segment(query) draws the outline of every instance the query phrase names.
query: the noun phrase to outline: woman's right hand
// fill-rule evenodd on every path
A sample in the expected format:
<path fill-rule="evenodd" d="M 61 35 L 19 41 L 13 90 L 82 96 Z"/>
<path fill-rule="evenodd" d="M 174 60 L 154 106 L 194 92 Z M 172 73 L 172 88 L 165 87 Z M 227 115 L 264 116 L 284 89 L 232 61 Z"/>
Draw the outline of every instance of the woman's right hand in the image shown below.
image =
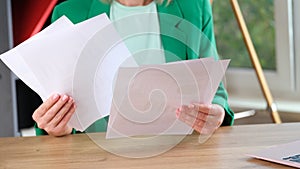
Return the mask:
<path fill-rule="evenodd" d="M 72 129 L 68 124 L 69 121 L 71 117 L 74 113 L 76 108 L 73 98 L 70 97 L 66 95 L 65 95 L 54 94 L 50 97 L 36 109 L 32 116 L 33 118 L 36 122 L 39 128 L 45 130 L 49 135 L 58 136 L 62 136 L 66 135 L 71 134 L 72 130 Z"/>

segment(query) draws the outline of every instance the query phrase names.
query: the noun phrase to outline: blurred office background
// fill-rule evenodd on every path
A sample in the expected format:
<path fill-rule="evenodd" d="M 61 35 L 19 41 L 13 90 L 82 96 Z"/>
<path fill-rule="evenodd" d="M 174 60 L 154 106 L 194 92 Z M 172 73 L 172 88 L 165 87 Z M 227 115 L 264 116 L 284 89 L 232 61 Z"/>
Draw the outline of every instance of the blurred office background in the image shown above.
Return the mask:
<path fill-rule="evenodd" d="M 298 66 L 300 63 L 300 12 L 297 8 L 300 4 L 299 0 L 264 0 L 258 1 L 238 0 L 242 12 L 255 48 L 272 94 L 283 122 L 295 121 L 299 121 L 300 105 L 300 67 Z M 268 117 L 269 113 L 265 111 L 267 105 L 260 88 L 247 51 L 229 0 L 215 0 L 213 4 L 213 9 L 217 46 L 220 58 L 227 58 L 231 59 L 230 69 L 227 72 L 225 81 L 227 89 L 230 95 L 230 105 L 237 111 L 247 109 L 253 109 L 257 110 L 256 116 L 252 118 L 246 118 L 241 120 L 237 120 L 235 124 L 269 122 Z"/>
<path fill-rule="evenodd" d="M 238 0 L 239 3 L 264 72 L 272 94 L 283 122 L 300 122 L 300 75 L 300 34 L 300 11 L 296 9 L 300 4 L 300 0 L 262 0 L 258 1 Z M 244 124 L 273 123 L 270 114 L 266 109 L 267 105 L 262 93 L 254 71 L 240 31 L 229 0 L 214 0 L 212 7 L 213 11 L 215 28 L 215 33 L 218 51 L 221 59 L 231 59 L 230 67 L 227 72 L 224 82 L 229 93 L 229 101 L 232 108 L 237 112 L 252 110 L 256 111 L 255 115 L 236 120 L 235 124 Z M 64 0 L 45 0 L 41 1 L 35 0 L 0 0 L 0 53 L 7 51 L 25 40 L 34 34 L 50 24 L 50 17 L 54 5 Z M 0 61 L 0 137 L 11 136 L 34 135 L 32 127 L 34 123 L 31 117 L 33 112 L 41 102 L 39 96 L 35 93 L 20 80 L 10 72 L 8 68 Z"/>

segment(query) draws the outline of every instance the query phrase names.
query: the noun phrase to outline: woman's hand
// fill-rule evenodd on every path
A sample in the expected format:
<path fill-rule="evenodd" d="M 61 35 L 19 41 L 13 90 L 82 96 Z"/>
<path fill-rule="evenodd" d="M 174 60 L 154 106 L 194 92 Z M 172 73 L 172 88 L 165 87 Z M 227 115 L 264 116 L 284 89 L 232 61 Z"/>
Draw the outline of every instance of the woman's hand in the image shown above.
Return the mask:
<path fill-rule="evenodd" d="M 72 115 L 74 114 L 76 106 L 75 107 L 74 101 L 70 96 L 64 95 L 54 94 L 36 109 L 32 116 L 33 118 L 36 122 L 39 128 L 44 129 L 49 135 L 58 136 L 63 136 L 69 134 L 71 134 L 72 130 L 72 128 L 67 125 Z"/>
<path fill-rule="evenodd" d="M 201 134 L 205 134 L 207 135 L 211 134 L 218 128 L 219 128 L 223 121 L 225 115 L 225 111 L 220 105 L 214 104 L 207 104 L 193 103 L 188 106 L 184 105 L 177 109 L 176 114 L 179 119 L 187 124 L 192 127 Z"/>

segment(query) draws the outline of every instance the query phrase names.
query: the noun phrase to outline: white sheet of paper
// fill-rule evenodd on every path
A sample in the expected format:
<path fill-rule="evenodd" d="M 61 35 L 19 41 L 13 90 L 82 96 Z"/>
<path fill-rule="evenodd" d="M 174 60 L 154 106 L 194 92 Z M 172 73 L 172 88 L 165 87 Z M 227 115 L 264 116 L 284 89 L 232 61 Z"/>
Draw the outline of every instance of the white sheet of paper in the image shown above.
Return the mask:
<path fill-rule="evenodd" d="M 175 113 L 177 108 L 184 104 L 186 105 L 192 102 L 211 103 L 212 100 L 228 66 L 230 60 L 225 60 L 215 61 L 211 58 L 175 62 L 159 65 L 151 65 L 134 68 L 120 68 L 116 84 L 107 132 L 106 138 L 115 138 L 142 135 L 183 134 L 190 134 L 193 130 L 191 127 L 180 121 L 176 117 Z"/>
<path fill-rule="evenodd" d="M 47 94 L 46 99 L 55 92 L 60 93 L 64 93 L 72 95 L 72 85 L 73 75 L 76 63 L 81 51 L 89 39 L 99 30 L 110 23 L 106 15 L 100 15 L 98 16 L 80 23 L 70 28 L 61 30 L 51 34 L 52 35 L 40 38 L 36 41 L 32 41 L 23 48 L 17 49 L 38 80 L 45 89 Z"/>
<path fill-rule="evenodd" d="M 298 168 L 300 168 L 300 140 L 298 141 L 296 141 L 284 144 L 278 145 L 273 146 L 262 150 L 261 151 L 249 154 L 249 156 L 260 159 L 273 162 L 290 166 Z"/>
<path fill-rule="evenodd" d="M 25 48 L 30 45 L 32 41 L 37 41 L 39 38 L 44 37 L 56 31 L 57 28 L 58 30 L 70 28 L 74 25 L 69 20 L 69 19 L 64 16 L 63 16 L 42 31 L 30 38 L 25 41 L 16 47 L 1 55 L 0 54 L 0 59 L 20 78 L 24 83 L 37 93 L 38 93 L 40 97 L 44 100 L 46 99 L 47 95 L 46 91 L 45 90 L 38 80 L 34 75 L 34 74 L 27 64 L 23 58 L 23 55 L 19 53 L 19 49 L 21 48 Z"/>
<path fill-rule="evenodd" d="M 77 121 L 81 127 L 76 129 L 84 130 L 94 122 L 102 117 L 109 115 L 112 101 L 114 81 L 120 66 L 137 66 L 135 61 L 112 24 L 111 24 L 95 34 L 87 43 L 81 53 L 76 65 L 73 81 L 73 88 L 72 95 L 75 99 L 80 101 L 77 104 L 77 116 L 72 117 L 77 117 Z"/>
<path fill-rule="evenodd" d="M 41 96 L 44 101 L 47 98 L 53 93 L 65 93 L 73 97 L 77 105 L 77 110 L 69 122 L 70 126 L 78 130 L 83 131 L 95 121 L 109 114 L 111 99 L 113 94 L 112 90 L 113 78 L 118 69 L 118 66 L 125 62 L 132 63 L 129 65 L 135 65 L 134 61 L 130 60 L 130 54 L 118 35 L 106 14 L 102 14 L 75 25 L 65 24 L 70 26 L 62 27 L 63 26 L 54 25 L 42 34 L 38 37 L 36 36 L 4 54 L 1 57 L 16 75 Z M 98 89 L 101 88 L 100 92 L 105 91 L 105 95 L 100 98 L 94 89 Z M 85 81 L 85 77 L 91 77 L 91 81 Z M 115 44 L 108 43 L 109 39 L 111 43 L 119 42 Z M 96 104 L 95 99 L 100 99 Z M 102 78 L 96 77 L 95 73 Z M 90 73 L 89 69 L 95 71 Z M 104 83 L 104 87 L 100 86 Z"/>

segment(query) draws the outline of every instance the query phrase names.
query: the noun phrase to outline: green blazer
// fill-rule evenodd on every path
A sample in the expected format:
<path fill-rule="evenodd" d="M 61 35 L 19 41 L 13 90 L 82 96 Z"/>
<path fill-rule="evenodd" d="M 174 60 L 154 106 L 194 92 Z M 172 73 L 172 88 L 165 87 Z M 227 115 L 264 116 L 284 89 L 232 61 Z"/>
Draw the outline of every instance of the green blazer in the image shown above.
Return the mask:
<path fill-rule="evenodd" d="M 159 19 L 162 44 L 165 51 L 165 58 L 167 62 L 191 59 L 196 59 L 200 57 L 204 57 L 213 56 L 218 59 L 217 53 L 215 49 L 215 40 L 214 36 L 212 12 L 209 0 L 172 0 L 170 4 L 166 5 L 166 1 L 162 4 L 157 4 L 157 8 Z M 52 22 L 53 22 L 63 15 L 67 16 L 74 24 L 78 23 L 105 12 L 109 17 L 110 11 L 110 4 L 106 4 L 98 0 L 68 0 L 56 6 L 52 15 Z M 227 93 L 222 83 L 220 83 L 212 103 L 221 105 L 226 112 L 224 120 L 222 125 L 233 125 L 234 113 L 230 108 L 227 101 Z M 109 119 L 107 118 L 99 121 L 100 130 L 106 130 L 106 125 L 102 125 Z M 48 134 L 36 126 L 36 134 L 39 135 Z M 207 40 L 211 43 L 213 48 L 207 49 Z M 173 18 L 165 17 L 169 15 Z M 75 129 L 72 133 L 76 133 Z M 204 50 L 200 49 L 204 47 Z M 200 51 L 206 51 L 204 52 L 198 52 Z"/>

